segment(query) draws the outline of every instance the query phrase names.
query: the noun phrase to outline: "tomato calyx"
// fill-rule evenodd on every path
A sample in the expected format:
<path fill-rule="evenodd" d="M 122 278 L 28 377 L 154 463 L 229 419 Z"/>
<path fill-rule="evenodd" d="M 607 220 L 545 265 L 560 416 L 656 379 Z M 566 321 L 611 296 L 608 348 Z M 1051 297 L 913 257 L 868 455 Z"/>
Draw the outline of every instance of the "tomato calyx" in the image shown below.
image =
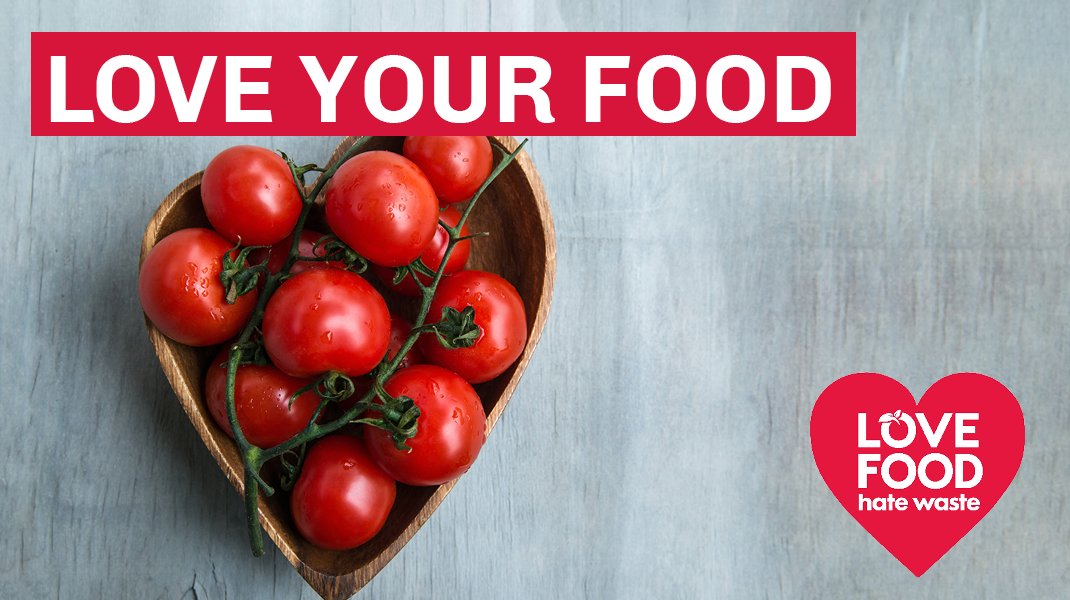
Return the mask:
<path fill-rule="evenodd" d="M 257 330 L 253 338 L 245 342 L 234 342 L 232 347 L 239 346 L 241 353 L 241 357 L 238 364 L 243 365 L 268 366 L 272 364 L 264 346 L 262 338 Z"/>
<path fill-rule="evenodd" d="M 381 413 L 381 418 L 363 417 L 349 421 L 355 424 L 367 424 L 388 432 L 395 448 L 400 451 L 412 451 L 405 442 L 416 435 L 420 410 L 411 397 L 403 396 L 393 397 L 386 392 L 381 381 L 376 377 L 373 382 L 372 392 L 382 401 L 369 404 L 365 409 Z"/>
<path fill-rule="evenodd" d="M 313 257 L 298 256 L 296 261 L 317 262 L 339 262 L 344 264 L 347 269 L 357 274 L 363 274 L 368 268 L 369 264 L 367 260 L 351 248 L 335 235 L 326 235 L 319 239 L 314 246 Z M 321 246 L 323 250 L 323 256 L 317 256 Z"/>
<path fill-rule="evenodd" d="M 355 394 L 355 386 L 349 377 L 336 371 L 328 371 L 315 379 L 310 383 L 293 394 L 290 399 L 290 405 L 303 394 L 312 391 L 323 400 L 330 402 L 335 402 L 343 400 Z"/>
<path fill-rule="evenodd" d="M 406 276 L 411 276 L 418 281 L 415 274 L 422 274 L 429 277 L 434 277 L 436 273 L 423 263 L 422 259 L 418 259 L 409 265 L 395 269 L 395 275 L 391 283 L 396 285 L 400 283 L 404 280 Z"/>
<path fill-rule="evenodd" d="M 249 254 L 253 251 L 264 246 L 251 246 L 241 247 L 240 242 L 232 249 L 222 255 L 222 267 L 219 278 L 226 291 L 225 300 L 228 304 L 234 305 L 238 297 L 249 293 L 257 289 L 257 284 L 261 274 L 267 276 L 266 260 L 261 264 L 246 266 Z"/>
<path fill-rule="evenodd" d="M 433 332 L 442 347 L 451 350 L 471 347 L 479 338 L 482 332 L 479 325 L 475 323 L 475 308 L 467 305 L 462 311 L 458 311 L 454 308 L 447 306 L 442 309 L 440 321 L 422 326 L 420 332 Z"/>

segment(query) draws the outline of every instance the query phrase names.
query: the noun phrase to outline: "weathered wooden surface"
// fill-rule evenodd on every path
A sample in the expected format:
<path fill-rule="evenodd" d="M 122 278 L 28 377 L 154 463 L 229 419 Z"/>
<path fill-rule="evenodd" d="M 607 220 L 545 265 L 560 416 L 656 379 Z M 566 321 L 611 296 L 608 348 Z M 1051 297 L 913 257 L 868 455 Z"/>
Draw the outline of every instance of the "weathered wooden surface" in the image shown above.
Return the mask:
<path fill-rule="evenodd" d="M 144 329 L 135 290 L 139 244 L 145 224 L 166 193 L 225 146 L 240 142 L 283 148 L 302 161 L 327 160 L 337 138 L 33 138 L 29 137 L 29 31 L 34 30 L 490 30 L 857 30 L 859 134 L 854 138 L 535 138 L 529 146 L 557 220 L 558 268 L 553 308 L 538 352 L 480 459 L 411 543 L 356 597 L 517 598 L 1029 598 L 1065 596 L 1070 577 L 1068 356 L 1070 197 L 1068 6 L 1060 2 L 821 2 L 571 2 L 315 3 L 181 3 L 96 1 L 12 4 L 0 26 L 0 138 L 7 217 L 0 220 L 3 286 L 0 301 L 0 596 L 71 598 L 313 598 L 313 594 L 278 551 L 252 560 L 244 537 L 241 501 L 198 438 L 159 369 Z M 813 465 L 808 438 L 809 410 L 820 391 L 839 376 L 858 371 L 885 372 L 918 394 L 947 373 L 976 370 L 996 378 L 1017 395 L 1025 411 L 1027 443 L 1022 469 L 999 506 L 921 579 L 915 579 L 839 507 Z"/>

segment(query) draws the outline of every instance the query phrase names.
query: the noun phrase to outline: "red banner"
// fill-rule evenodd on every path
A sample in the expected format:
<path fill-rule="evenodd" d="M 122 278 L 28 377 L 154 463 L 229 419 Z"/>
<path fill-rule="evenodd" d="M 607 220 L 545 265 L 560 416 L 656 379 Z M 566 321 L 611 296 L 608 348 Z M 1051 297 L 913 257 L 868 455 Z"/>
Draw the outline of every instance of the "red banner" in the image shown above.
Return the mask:
<path fill-rule="evenodd" d="M 499 133 L 533 135 L 855 135 L 855 33 L 45 33 L 32 34 L 32 135 L 374 135 Z"/>

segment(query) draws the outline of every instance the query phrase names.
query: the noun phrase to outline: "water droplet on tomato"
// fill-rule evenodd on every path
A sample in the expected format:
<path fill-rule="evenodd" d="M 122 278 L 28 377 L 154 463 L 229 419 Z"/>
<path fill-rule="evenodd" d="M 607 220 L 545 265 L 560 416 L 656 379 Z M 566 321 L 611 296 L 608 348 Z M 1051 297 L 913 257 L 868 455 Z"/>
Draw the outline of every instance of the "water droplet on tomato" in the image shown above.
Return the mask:
<path fill-rule="evenodd" d="M 318 309 L 318 304 L 316 303 L 314 303 L 310 305 L 310 309 L 314 311 Z"/>
<path fill-rule="evenodd" d="M 464 158 L 463 157 L 462 162 L 466 162 L 465 163 L 469 162 L 469 159 L 468 158 Z"/>
<path fill-rule="evenodd" d="M 453 420 L 459 424 L 463 424 L 464 418 L 463 420 L 464 415 L 459 407 L 455 407 L 453 411 L 452 416 Z"/>
<path fill-rule="evenodd" d="M 345 461 L 343 464 L 343 468 L 348 470 L 352 469 L 356 466 L 354 461 Z"/>
<path fill-rule="evenodd" d="M 326 344 L 330 344 L 332 341 L 333 335 L 331 331 L 327 331 L 321 336 L 321 340 Z"/>

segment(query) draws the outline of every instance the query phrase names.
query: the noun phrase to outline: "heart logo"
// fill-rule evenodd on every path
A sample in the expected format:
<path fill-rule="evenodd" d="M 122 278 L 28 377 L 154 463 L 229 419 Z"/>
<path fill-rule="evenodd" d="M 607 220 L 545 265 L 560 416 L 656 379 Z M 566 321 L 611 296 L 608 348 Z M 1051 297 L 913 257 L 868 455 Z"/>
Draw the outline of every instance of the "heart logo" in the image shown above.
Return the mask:
<path fill-rule="evenodd" d="M 839 502 L 873 537 L 919 578 L 991 510 L 1016 476 L 1024 453 L 1024 416 L 1016 399 L 1002 384 L 987 376 L 970 373 L 950 375 L 933 384 L 917 404 L 909 390 L 893 379 L 873 372 L 845 376 L 827 387 L 814 405 L 810 423 L 810 434 L 814 458 L 824 480 Z"/>

